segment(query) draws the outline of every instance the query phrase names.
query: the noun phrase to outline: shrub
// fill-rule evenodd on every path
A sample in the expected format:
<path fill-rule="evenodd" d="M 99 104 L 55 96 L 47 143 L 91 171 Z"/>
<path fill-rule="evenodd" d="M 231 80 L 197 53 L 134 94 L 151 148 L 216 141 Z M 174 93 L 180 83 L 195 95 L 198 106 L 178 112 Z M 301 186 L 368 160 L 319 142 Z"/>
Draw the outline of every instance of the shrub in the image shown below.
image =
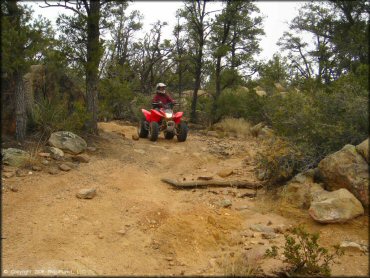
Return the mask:
<path fill-rule="evenodd" d="M 323 247 L 318 244 L 319 234 L 317 233 L 311 234 L 306 231 L 302 225 L 297 227 L 293 228 L 291 234 L 285 235 L 285 244 L 283 253 L 284 257 L 283 262 L 289 264 L 287 269 L 288 275 L 300 276 L 330 276 L 331 272 L 330 266 L 336 258 L 344 254 L 343 250 L 338 246 L 334 246 L 334 253 L 329 253 L 329 250 Z M 272 246 L 272 248 L 267 250 L 265 256 L 275 258 L 278 254 L 278 246 Z"/>
<path fill-rule="evenodd" d="M 263 272 L 261 267 L 261 263 L 262 257 L 256 257 L 252 258 L 247 256 L 247 254 L 240 253 L 242 254 L 237 254 L 232 257 L 223 258 L 222 267 L 226 276 L 237 276 L 241 277 L 250 276 L 262 276 Z"/>
<path fill-rule="evenodd" d="M 231 133 L 239 135 L 245 137 L 250 135 L 250 123 L 242 118 L 237 119 L 235 118 L 225 118 L 218 123 L 214 125 L 214 128 L 223 132 L 227 133 Z"/>

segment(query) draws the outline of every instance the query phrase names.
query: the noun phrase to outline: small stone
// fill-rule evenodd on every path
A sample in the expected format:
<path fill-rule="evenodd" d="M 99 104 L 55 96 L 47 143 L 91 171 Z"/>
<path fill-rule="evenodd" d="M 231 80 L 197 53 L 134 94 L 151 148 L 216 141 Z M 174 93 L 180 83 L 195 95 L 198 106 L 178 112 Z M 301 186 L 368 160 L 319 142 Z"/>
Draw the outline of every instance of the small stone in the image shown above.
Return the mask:
<path fill-rule="evenodd" d="M 47 160 L 43 160 L 41 163 L 44 165 L 48 165 L 51 163 Z"/>
<path fill-rule="evenodd" d="M 97 149 L 94 147 L 87 147 L 87 151 L 91 152 L 95 152 Z"/>
<path fill-rule="evenodd" d="M 14 176 L 16 174 L 13 172 L 5 172 L 7 173 L 3 173 L 2 176 L 6 178 L 10 178 Z"/>
<path fill-rule="evenodd" d="M 28 175 L 32 175 L 33 173 L 34 172 L 30 171 L 29 170 Z"/>
<path fill-rule="evenodd" d="M 267 224 L 267 226 L 269 226 L 273 224 L 270 220 L 269 220 Z"/>
<path fill-rule="evenodd" d="M 137 134 L 133 134 L 132 137 L 132 139 L 136 141 L 139 140 L 139 136 Z"/>
<path fill-rule="evenodd" d="M 260 241 L 260 242 L 257 243 L 260 245 L 265 245 L 265 243 Z"/>
<path fill-rule="evenodd" d="M 39 153 L 37 154 L 41 157 L 50 157 L 50 153 Z"/>
<path fill-rule="evenodd" d="M 83 163 L 87 163 L 91 160 L 90 159 L 87 155 L 81 154 L 83 155 L 77 155 L 72 157 L 73 162 L 74 161 L 77 161 Z"/>
<path fill-rule="evenodd" d="M 59 169 L 63 171 L 70 171 L 71 170 L 71 166 L 70 168 L 69 166 L 65 164 L 61 164 L 60 166 L 59 164 Z"/>
<path fill-rule="evenodd" d="M 224 178 L 229 176 L 233 174 L 234 173 L 233 170 L 229 169 L 226 169 L 222 170 L 217 173 L 220 177 Z"/>
<path fill-rule="evenodd" d="M 116 232 L 121 235 L 124 235 L 128 232 L 124 229 L 120 230 Z"/>
<path fill-rule="evenodd" d="M 18 192 L 18 188 L 16 187 L 11 186 L 10 189 L 12 192 Z"/>
<path fill-rule="evenodd" d="M 166 257 L 165 259 L 168 261 L 172 261 L 174 259 L 171 257 Z"/>
<path fill-rule="evenodd" d="M 27 176 L 27 172 L 23 170 L 19 169 L 17 170 L 16 171 L 16 176 L 19 177 L 23 177 Z"/>
<path fill-rule="evenodd" d="M 35 171 L 40 171 L 43 169 L 39 166 L 34 165 L 33 167 L 32 165 L 32 170 Z"/>
<path fill-rule="evenodd" d="M 248 206 L 239 206 L 241 207 L 236 207 L 235 210 L 239 211 L 243 210 L 247 210 L 248 208 Z"/>
<path fill-rule="evenodd" d="M 52 175 L 54 175 L 58 173 L 59 172 L 57 168 L 53 168 L 49 169 L 48 173 Z"/>
<path fill-rule="evenodd" d="M 81 189 L 76 195 L 77 198 L 84 199 L 92 199 L 96 194 L 96 189 L 94 188 L 90 189 Z"/>
<path fill-rule="evenodd" d="M 274 232 L 277 233 L 283 234 L 287 229 L 287 227 L 283 224 L 281 224 L 275 227 L 274 228 Z"/>
<path fill-rule="evenodd" d="M 263 239 L 272 239 L 277 237 L 278 236 L 274 233 L 270 233 L 268 232 L 266 233 L 262 233 L 261 236 Z"/>
<path fill-rule="evenodd" d="M 268 233 L 273 233 L 274 231 L 275 230 L 271 227 L 266 226 L 259 224 L 253 224 L 249 226 L 252 231 Z"/>
<path fill-rule="evenodd" d="M 174 266 L 175 264 L 175 263 L 171 261 L 172 262 L 169 262 L 170 267 L 171 266 Z"/>
<path fill-rule="evenodd" d="M 101 234 L 99 234 L 98 237 L 99 239 L 103 239 L 105 237 Z"/>
<path fill-rule="evenodd" d="M 51 155 L 54 159 L 54 155 L 56 157 L 62 157 L 64 156 L 64 152 L 60 149 L 55 147 L 49 147 L 49 151 L 51 152 Z"/>
<path fill-rule="evenodd" d="M 232 203 L 229 199 L 225 199 L 223 200 L 222 200 L 218 202 L 217 201 L 217 205 L 224 208 L 231 207 Z"/>

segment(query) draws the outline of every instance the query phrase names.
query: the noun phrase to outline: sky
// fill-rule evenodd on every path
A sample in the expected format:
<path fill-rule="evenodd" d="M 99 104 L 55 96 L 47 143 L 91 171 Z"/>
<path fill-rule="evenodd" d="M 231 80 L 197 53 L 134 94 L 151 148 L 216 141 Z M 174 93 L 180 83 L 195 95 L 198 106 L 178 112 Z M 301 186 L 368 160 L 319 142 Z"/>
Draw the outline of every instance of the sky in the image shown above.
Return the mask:
<path fill-rule="evenodd" d="M 255 3 L 260 10 L 262 16 L 264 16 L 263 24 L 265 33 L 261 40 L 261 44 L 262 51 L 258 57 L 262 60 L 266 60 L 271 58 L 274 53 L 279 52 L 279 48 L 276 44 L 278 40 L 283 34 L 284 31 L 288 31 L 288 24 L 298 13 L 298 8 L 306 2 L 298 1 L 257 1 Z M 149 31 L 151 27 L 151 24 L 159 20 L 168 22 L 168 25 L 163 28 L 163 38 L 170 38 L 172 35 L 172 30 L 175 23 L 175 16 L 177 9 L 183 6 L 183 1 L 135 1 L 129 4 L 127 11 L 129 13 L 133 10 L 138 10 L 144 15 L 143 28 L 144 32 Z M 49 8 L 43 9 L 38 7 L 38 3 L 42 5 L 45 2 L 30 2 L 24 1 L 34 9 L 36 15 L 40 14 L 45 17 L 51 20 L 54 25 L 57 17 L 59 13 L 71 13 L 71 11 L 60 8 Z M 220 5 L 218 1 L 215 5 Z"/>

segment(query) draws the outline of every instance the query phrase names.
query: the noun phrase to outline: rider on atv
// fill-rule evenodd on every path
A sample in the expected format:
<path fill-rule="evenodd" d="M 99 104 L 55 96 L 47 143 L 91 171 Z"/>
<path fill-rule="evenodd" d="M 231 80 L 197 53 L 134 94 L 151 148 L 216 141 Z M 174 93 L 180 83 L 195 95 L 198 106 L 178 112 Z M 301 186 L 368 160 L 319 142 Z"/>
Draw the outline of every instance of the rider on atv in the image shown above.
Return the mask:
<path fill-rule="evenodd" d="M 165 90 L 166 86 L 164 83 L 158 83 L 156 86 L 156 93 L 152 100 L 153 106 L 153 108 L 157 109 L 157 110 L 167 104 L 170 104 L 172 107 L 174 103 L 175 105 L 175 100 L 174 100 L 167 94 Z"/>

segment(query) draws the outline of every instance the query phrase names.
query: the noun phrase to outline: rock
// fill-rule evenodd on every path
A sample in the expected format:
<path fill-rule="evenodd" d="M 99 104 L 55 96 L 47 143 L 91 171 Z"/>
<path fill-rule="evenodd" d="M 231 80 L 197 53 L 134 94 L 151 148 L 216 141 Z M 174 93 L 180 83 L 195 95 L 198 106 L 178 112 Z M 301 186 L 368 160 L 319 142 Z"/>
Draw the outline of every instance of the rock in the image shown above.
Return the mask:
<path fill-rule="evenodd" d="M 265 232 L 261 234 L 261 237 L 264 239 L 273 239 L 277 237 L 277 236 L 278 235 L 273 232 Z"/>
<path fill-rule="evenodd" d="M 58 173 L 59 172 L 57 168 L 53 168 L 49 169 L 48 173 L 52 175 L 54 175 Z"/>
<path fill-rule="evenodd" d="M 229 199 L 224 199 L 219 201 L 216 203 L 219 207 L 228 208 L 226 207 L 231 207 L 232 203 Z"/>
<path fill-rule="evenodd" d="M 141 149 L 134 149 L 134 153 L 135 152 L 142 154 L 143 154 L 147 153 L 143 150 Z"/>
<path fill-rule="evenodd" d="M 2 149 L 2 161 L 4 164 L 16 167 L 23 166 L 30 158 L 30 154 L 27 152 L 19 149 L 13 148 L 9 148 L 7 149 Z"/>
<path fill-rule="evenodd" d="M 99 239 L 103 239 L 105 237 L 101 234 L 99 234 L 98 237 Z"/>
<path fill-rule="evenodd" d="M 95 152 L 97 149 L 94 147 L 87 147 L 87 151 L 91 152 Z"/>
<path fill-rule="evenodd" d="M 369 252 L 368 251 L 368 246 L 365 244 L 358 243 L 346 240 L 342 242 L 341 241 L 340 247 L 346 250 L 355 251 Z"/>
<path fill-rule="evenodd" d="M 116 232 L 121 235 L 124 235 L 128 232 L 124 229 L 120 230 Z"/>
<path fill-rule="evenodd" d="M 13 172 L 5 172 L 7 173 L 3 173 L 2 176 L 6 178 L 10 178 L 14 176 L 16 174 Z"/>
<path fill-rule="evenodd" d="M 65 164 L 61 164 L 60 166 L 59 164 L 59 169 L 63 171 L 70 171 L 71 170 L 71 166 L 70 168 L 69 166 Z"/>
<path fill-rule="evenodd" d="M 362 156 L 369 164 L 369 139 L 367 139 L 355 147 L 357 152 L 362 155 Z"/>
<path fill-rule="evenodd" d="M 73 156 L 72 159 L 73 161 L 77 161 L 83 163 L 88 163 L 90 160 L 89 156 L 82 154 L 81 155 Z"/>
<path fill-rule="evenodd" d="M 78 154 L 82 152 L 87 148 L 87 144 L 85 140 L 77 135 L 71 132 L 67 131 L 60 131 L 52 133 L 48 141 L 51 146 L 54 147 L 58 148 L 66 152 L 74 154 Z"/>
<path fill-rule="evenodd" d="M 294 207 L 308 209 L 314 197 L 315 196 L 324 190 L 319 184 L 315 183 L 294 183 L 292 182 L 284 186 L 280 195 L 285 201 Z"/>
<path fill-rule="evenodd" d="M 346 189 L 343 188 L 332 192 L 322 192 L 314 198 L 313 202 L 312 202 L 308 212 L 313 219 L 321 223 L 342 223 L 364 214 L 364 209 L 360 201 L 355 198 L 355 196 Z"/>
<path fill-rule="evenodd" d="M 20 169 L 19 169 L 17 170 L 16 171 L 16 176 L 19 177 L 24 177 L 28 175 L 28 172 L 24 170 Z"/>
<path fill-rule="evenodd" d="M 32 165 L 32 170 L 35 171 L 42 171 L 42 168 L 39 166 L 34 165 L 33 167 Z"/>
<path fill-rule="evenodd" d="M 64 153 L 61 149 L 54 147 L 49 147 L 49 151 L 51 152 L 51 156 L 54 157 L 64 157 Z"/>
<path fill-rule="evenodd" d="M 43 160 L 41 163 L 44 165 L 47 165 L 51 163 L 47 160 Z"/>
<path fill-rule="evenodd" d="M 283 224 L 281 224 L 277 225 L 277 226 L 273 228 L 275 233 L 283 234 L 284 233 L 290 228 L 288 227 L 287 226 Z"/>
<path fill-rule="evenodd" d="M 75 163 L 67 161 L 62 164 L 64 164 L 71 168 L 71 169 L 75 169 L 78 168 L 79 165 Z"/>
<path fill-rule="evenodd" d="M 264 124 L 262 123 L 260 123 L 250 128 L 250 133 L 251 131 L 252 136 L 257 137 L 258 137 L 259 133 L 264 126 Z"/>
<path fill-rule="evenodd" d="M 257 172 L 256 176 L 258 180 L 263 181 L 263 180 L 267 180 L 270 176 L 270 172 L 266 169 L 258 169 Z"/>
<path fill-rule="evenodd" d="M 318 166 L 327 190 L 332 191 L 342 188 L 346 188 L 347 189 L 360 200 L 364 207 L 368 207 L 369 205 L 368 195 L 369 191 L 368 187 L 369 183 L 368 163 L 364 159 L 356 150 L 355 146 L 351 145 L 346 145 L 341 150 L 330 155 L 321 160 Z"/>
<path fill-rule="evenodd" d="M 313 183 L 314 181 L 314 169 L 311 169 L 305 172 L 301 173 L 300 173 L 293 177 L 290 182 L 306 184 L 307 183 Z"/>
<path fill-rule="evenodd" d="M 267 233 L 274 233 L 274 229 L 271 227 L 260 224 L 252 224 L 251 226 L 250 224 L 250 229 L 253 231 Z"/>
<path fill-rule="evenodd" d="M 238 211 L 250 209 L 247 207 L 249 206 L 239 206 L 241 207 L 237 207 L 234 209 Z"/>
<path fill-rule="evenodd" d="M 139 136 L 137 134 L 133 134 L 132 137 L 132 139 L 136 141 L 139 140 Z"/>
<path fill-rule="evenodd" d="M 231 169 L 226 169 L 222 170 L 217 173 L 218 175 L 219 176 L 223 178 L 227 177 L 233 174 L 233 170 Z"/>
<path fill-rule="evenodd" d="M 50 157 L 50 153 L 45 153 L 41 152 L 43 153 L 39 153 L 37 154 L 41 157 Z"/>
<path fill-rule="evenodd" d="M 96 189 L 94 188 L 90 188 L 92 189 L 81 189 L 76 195 L 77 198 L 84 199 L 92 199 L 96 194 Z"/>
<path fill-rule="evenodd" d="M 16 187 L 12 186 L 10 186 L 10 190 L 13 192 L 17 192 L 20 190 Z"/>

